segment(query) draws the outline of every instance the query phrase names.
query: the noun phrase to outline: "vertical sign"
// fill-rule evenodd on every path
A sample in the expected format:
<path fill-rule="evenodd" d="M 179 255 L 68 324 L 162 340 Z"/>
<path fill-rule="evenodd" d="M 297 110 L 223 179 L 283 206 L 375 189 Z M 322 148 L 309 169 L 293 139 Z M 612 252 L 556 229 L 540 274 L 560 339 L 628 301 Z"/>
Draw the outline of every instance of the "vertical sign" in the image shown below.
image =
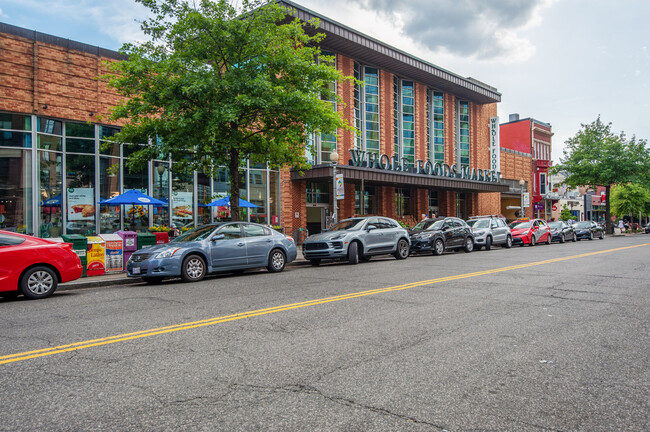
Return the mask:
<path fill-rule="evenodd" d="M 490 170 L 496 172 L 500 172 L 500 146 L 499 123 L 499 116 L 495 117 L 491 117 L 489 121 L 490 133 Z"/>
<path fill-rule="evenodd" d="M 530 196 L 528 192 L 524 193 L 523 194 L 523 206 L 525 207 L 529 207 L 530 205 Z"/>
<path fill-rule="evenodd" d="M 336 177 L 336 200 L 340 200 L 344 199 L 344 189 L 343 174 L 337 174 Z"/>

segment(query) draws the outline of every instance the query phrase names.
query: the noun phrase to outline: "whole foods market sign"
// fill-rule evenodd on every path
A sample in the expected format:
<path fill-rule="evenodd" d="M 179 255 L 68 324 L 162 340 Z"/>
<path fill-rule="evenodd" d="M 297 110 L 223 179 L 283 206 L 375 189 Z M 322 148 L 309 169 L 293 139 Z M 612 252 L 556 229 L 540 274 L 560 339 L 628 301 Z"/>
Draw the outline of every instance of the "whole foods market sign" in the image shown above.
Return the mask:
<path fill-rule="evenodd" d="M 490 169 L 493 171 L 500 172 L 500 153 L 499 116 L 490 118 L 489 129 L 490 127 Z"/>
<path fill-rule="evenodd" d="M 494 183 L 499 183 L 501 178 L 501 172 L 494 170 L 487 170 L 464 167 L 458 168 L 455 163 L 454 165 L 443 164 L 436 162 L 416 160 L 414 166 L 409 165 L 406 158 L 400 158 L 397 156 L 380 155 L 361 150 L 351 149 L 350 154 L 351 158 L 349 162 L 351 166 L 371 168 L 385 171 L 404 172 L 435 177 L 443 177 L 470 180 Z"/>

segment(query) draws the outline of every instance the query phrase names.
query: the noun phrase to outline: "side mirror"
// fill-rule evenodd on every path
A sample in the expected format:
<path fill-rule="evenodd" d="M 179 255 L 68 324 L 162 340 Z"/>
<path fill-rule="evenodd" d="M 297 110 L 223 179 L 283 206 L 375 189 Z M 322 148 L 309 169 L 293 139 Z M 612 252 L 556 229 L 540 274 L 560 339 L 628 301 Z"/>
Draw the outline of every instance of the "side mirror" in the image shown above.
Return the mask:
<path fill-rule="evenodd" d="M 215 241 L 224 239 L 225 238 L 224 234 L 215 234 L 211 239 L 211 241 Z"/>
<path fill-rule="evenodd" d="M 375 230 L 378 228 L 374 225 L 370 225 L 365 229 L 369 232 L 373 230 Z"/>

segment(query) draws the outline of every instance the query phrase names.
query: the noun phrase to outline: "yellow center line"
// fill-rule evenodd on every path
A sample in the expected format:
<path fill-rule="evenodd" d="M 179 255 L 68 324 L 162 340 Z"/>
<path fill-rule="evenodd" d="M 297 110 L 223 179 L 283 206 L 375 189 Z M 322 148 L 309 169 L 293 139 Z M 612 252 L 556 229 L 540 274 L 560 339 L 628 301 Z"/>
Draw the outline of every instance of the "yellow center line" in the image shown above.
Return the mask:
<path fill-rule="evenodd" d="M 476 277 L 558 262 L 615 252 L 650 245 L 650 242 L 638 245 L 629 246 L 534 262 L 463 274 L 444 277 L 383 288 L 368 290 L 306 301 L 288 304 L 212 318 L 123 334 L 30 351 L 0 356 L 0 365 L 15 362 L 100 346 L 180 331 L 193 329 L 222 323 L 295 309 L 362 297 L 446 282 Z"/>

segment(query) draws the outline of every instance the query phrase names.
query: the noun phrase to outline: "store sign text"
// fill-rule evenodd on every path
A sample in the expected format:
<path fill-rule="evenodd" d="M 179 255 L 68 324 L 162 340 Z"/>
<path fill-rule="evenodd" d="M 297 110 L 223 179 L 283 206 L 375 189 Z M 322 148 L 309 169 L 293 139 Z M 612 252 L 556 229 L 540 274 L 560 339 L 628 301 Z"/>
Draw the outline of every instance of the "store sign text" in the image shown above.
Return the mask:
<path fill-rule="evenodd" d="M 358 167 L 364 167 L 389 171 L 396 171 L 436 177 L 444 177 L 487 182 L 499 183 L 501 178 L 501 173 L 493 170 L 485 170 L 465 167 L 458 169 L 456 165 L 443 164 L 436 162 L 416 160 L 415 166 L 409 166 L 406 158 L 400 158 L 397 156 L 380 155 L 361 150 L 351 149 L 350 152 L 351 158 L 350 165 Z"/>

